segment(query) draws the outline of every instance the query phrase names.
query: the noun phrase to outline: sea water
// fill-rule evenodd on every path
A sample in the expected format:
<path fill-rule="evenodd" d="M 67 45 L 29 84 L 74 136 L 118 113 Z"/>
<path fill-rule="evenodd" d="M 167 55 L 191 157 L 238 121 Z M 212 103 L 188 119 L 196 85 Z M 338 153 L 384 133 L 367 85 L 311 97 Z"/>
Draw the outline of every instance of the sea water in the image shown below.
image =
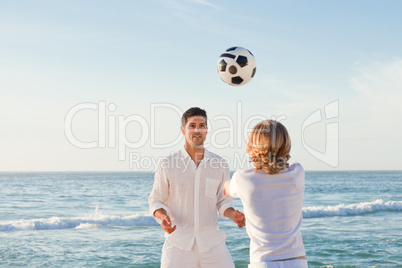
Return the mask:
<path fill-rule="evenodd" d="M 164 240 L 163 231 L 149 213 L 147 200 L 153 184 L 153 173 L 128 172 L 126 173 L 0 173 L 0 267 L 7 267 L 146 267 L 159 267 L 162 245 Z M 302 234 L 310 267 L 402 267 L 402 171 L 375 171 L 355 172 L 306 172 L 306 185 L 303 217 Z M 249 240 L 245 229 L 239 229 L 231 220 L 219 220 L 220 227 L 227 235 L 227 244 L 237 267 L 247 267 L 249 256 Z M 240 200 L 235 200 L 234 205 L 241 210 L 242 206 Z"/>

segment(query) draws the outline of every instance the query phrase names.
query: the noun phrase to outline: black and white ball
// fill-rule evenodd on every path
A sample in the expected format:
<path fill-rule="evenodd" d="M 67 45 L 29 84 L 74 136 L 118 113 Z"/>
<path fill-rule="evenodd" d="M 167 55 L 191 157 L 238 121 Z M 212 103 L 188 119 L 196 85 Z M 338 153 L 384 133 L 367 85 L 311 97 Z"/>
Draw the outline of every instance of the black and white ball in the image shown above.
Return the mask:
<path fill-rule="evenodd" d="M 243 85 L 249 82 L 254 76 L 256 72 L 256 62 L 254 57 L 252 53 L 248 50 L 244 48 L 240 47 L 231 47 L 221 54 L 217 62 L 218 73 L 221 79 L 226 83 L 233 86 L 238 86 Z"/>

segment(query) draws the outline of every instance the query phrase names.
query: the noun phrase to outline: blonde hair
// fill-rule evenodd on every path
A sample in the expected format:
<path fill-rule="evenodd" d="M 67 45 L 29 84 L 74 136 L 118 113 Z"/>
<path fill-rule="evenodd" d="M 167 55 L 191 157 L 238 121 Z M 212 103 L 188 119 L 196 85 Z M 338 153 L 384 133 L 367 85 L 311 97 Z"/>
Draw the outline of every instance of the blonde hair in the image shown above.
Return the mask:
<path fill-rule="evenodd" d="M 291 140 L 285 127 L 279 122 L 272 120 L 265 120 L 254 126 L 250 134 L 246 143 L 246 150 L 250 156 L 251 163 L 252 161 L 256 169 L 263 171 L 269 174 L 276 174 L 283 170 L 289 166 L 287 162 L 290 158 Z"/>

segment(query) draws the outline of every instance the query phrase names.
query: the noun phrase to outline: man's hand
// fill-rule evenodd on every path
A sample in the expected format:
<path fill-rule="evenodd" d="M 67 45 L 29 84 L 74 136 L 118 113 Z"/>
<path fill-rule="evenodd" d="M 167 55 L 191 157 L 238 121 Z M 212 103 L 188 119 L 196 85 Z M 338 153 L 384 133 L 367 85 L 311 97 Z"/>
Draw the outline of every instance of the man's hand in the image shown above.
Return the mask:
<path fill-rule="evenodd" d="M 176 230 L 176 225 L 172 227 L 172 223 L 169 217 L 164 209 L 159 209 L 154 212 L 154 216 L 161 220 L 161 227 L 166 233 L 170 234 Z"/>
<path fill-rule="evenodd" d="M 162 220 L 161 225 L 162 228 L 166 233 L 170 234 L 176 230 L 176 225 L 172 227 L 172 223 L 169 216 L 164 216 Z"/>
<path fill-rule="evenodd" d="M 243 228 L 245 225 L 245 217 L 243 213 L 237 210 L 234 213 L 233 217 L 232 218 L 233 222 L 235 222 L 238 226 L 239 228 Z"/>
<path fill-rule="evenodd" d="M 237 224 L 239 228 L 243 228 L 245 226 L 246 222 L 245 217 L 243 213 L 237 210 L 234 210 L 234 208 L 228 208 L 224 213 L 225 216 L 230 218 Z"/>

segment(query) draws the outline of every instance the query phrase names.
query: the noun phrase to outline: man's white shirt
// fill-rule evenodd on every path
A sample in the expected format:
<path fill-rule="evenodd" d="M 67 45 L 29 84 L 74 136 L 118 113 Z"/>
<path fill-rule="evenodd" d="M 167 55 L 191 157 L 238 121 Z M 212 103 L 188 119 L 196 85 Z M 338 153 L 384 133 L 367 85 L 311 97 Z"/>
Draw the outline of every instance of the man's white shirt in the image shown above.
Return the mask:
<path fill-rule="evenodd" d="M 226 237 L 224 233 L 219 231 L 219 227 L 217 219 L 219 215 L 222 219 L 226 219 L 224 213 L 227 208 L 233 207 L 231 198 L 222 194 L 225 181 L 230 180 L 230 173 L 229 168 L 225 160 L 219 156 L 205 149 L 203 159 L 197 168 L 186 150 L 183 147 L 181 150 L 162 160 L 155 173 L 155 179 L 153 188 L 149 198 L 150 211 L 152 214 L 157 210 L 161 208 L 165 209 L 172 221 L 172 226 L 176 225 L 177 229 L 171 234 L 165 234 L 166 239 L 182 250 L 190 251 L 196 241 L 200 252 L 204 252 L 225 241 Z M 159 219 L 155 218 L 159 223 Z"/>

